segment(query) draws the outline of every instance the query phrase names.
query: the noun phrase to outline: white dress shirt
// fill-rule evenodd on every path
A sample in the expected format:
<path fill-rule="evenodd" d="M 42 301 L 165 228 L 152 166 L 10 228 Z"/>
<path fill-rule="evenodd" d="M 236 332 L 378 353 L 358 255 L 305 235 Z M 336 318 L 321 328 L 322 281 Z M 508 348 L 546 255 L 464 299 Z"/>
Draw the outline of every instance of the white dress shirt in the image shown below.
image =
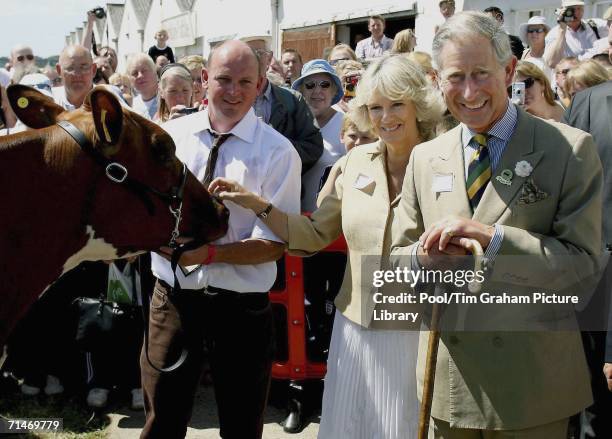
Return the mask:
<path fill-rule="evenodd" d="M 584 20 L 576 32 L 568 26 L 566 32 L 563 56 L 566 57 L 572 56 L 577 58 L 582 56 L 587 51 L 592 48 L 596 40 L 598 39 L 593 30 Z M 547 35 L 545 39 L 546 46 L 551 45 L 557 38 L 560 32 L 560 28 L 557 24 Z M 605 25 L 601 25 L 600 20 L 593 20 L 596 22 L 599 34 L 600 37 L 607 36 L 607 29 Z"/>
<path fill-rule="evenodd" d="M 252 108 L 229 133 L 234 134 L 220 147 L 213 177 L 225 177 L 236 181 L 248 190 L 264 197 L 282 211 L 289 213 L 299 213 L 301 161 L 293 145 L 283 136 L 256 117 Z M 176 275 L 183 289 L 199 289 L 209 286 L 240 292 L 264 292 L 270 289 L 276 279 L 276 262 L 250 265 L 235 265 L 224 263 L 214 263 L 201 267 L 185 277 L 179 267 Z M 212 141 L 208 111 L 204 110 L 166 123 L 161 126 L 172 136 L 176 146 L 176 156 L 183 161 L 198 180 L 203 181 Z M 218 245 L 232 243 L 251 238 L 283 242 L 251 211 L 226 200 L 225 205 L 230 210 L 229 227 L 227 234 L 213 243 Z M 171 286 L 173 279 L 170 263 L 152 252 L 152 272 Z"/>

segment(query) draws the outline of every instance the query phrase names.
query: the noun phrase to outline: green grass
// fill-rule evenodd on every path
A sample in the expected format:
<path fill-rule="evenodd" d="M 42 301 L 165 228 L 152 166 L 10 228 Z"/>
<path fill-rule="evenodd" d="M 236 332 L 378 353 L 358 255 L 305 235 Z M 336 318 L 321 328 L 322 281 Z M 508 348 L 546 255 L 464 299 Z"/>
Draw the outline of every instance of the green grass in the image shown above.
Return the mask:
<path fill-rule="evenodd" d="M 26 397 L 17 392 L 7 393 L 0 396 L 0 416 L 11 419 L 20 418 L 63 418 L 63 433 L 34 433 L 12 437 L 51 439 L 106 439 L 110 436 L 106 430 L 110 422 L 108 416 L 94 416 L 93 412 L 81 401 L 75 397 L 67 398 L 61 396 L 53 397 L 42 396 L 38 397 Z"/>

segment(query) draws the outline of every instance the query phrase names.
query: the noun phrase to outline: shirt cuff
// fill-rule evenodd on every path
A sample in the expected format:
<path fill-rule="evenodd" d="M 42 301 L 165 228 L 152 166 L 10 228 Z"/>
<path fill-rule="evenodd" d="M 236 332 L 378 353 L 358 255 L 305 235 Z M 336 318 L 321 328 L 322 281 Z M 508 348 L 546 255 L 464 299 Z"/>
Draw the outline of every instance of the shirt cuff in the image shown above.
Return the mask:
<path fill-rule="evenodd" d="M 504 230 L 502 226 L 495 224 L 495 231 L 493 236 L 487 248 L 484 253 L 484 257 L 488 259 L 491 263 L 495 259 L 498 254 L 502 244 L 504 236 Z"/>
<path fill-rule="evenodd" d="M 411 252 L 411 271 L 415 273 L 420 271 L 421 267 L 419 263 L 417 253 L 418 255 L 418 249 L 421 244 L 422 243 L 418 242 L 413 246 L 413 248 Z"/>

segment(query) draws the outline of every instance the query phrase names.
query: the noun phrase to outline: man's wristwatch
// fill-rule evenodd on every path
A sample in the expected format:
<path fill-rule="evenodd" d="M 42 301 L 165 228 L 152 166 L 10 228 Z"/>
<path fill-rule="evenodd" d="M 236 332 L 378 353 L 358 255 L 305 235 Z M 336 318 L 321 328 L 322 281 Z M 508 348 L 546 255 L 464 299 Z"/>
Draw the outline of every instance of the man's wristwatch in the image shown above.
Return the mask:
<path fill-rule="evenodd" d="M 273 207 L 273 203 L 269 203 L 267 207 L 261 212 L 255 215 L 259 218 L 262 219 L 263 219 L 267 218 Z"/>

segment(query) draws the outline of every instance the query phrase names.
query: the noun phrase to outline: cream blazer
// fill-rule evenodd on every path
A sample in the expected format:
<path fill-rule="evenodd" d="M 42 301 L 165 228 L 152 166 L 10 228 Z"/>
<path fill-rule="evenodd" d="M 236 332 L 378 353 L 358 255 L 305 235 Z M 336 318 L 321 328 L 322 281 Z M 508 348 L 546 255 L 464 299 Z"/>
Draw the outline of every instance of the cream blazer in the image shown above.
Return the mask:
<path fill-rule="evenodd" d="M 310 218 L 300 215 L 288 215 L 289 237 L 288 247 L 290 255 L 309 256 L 326 247 L 343 233 L 348 246 L 347 263 L 341 288 L 335 302 L 337 309 L 350 320 L 365 327 L 370 327 L 375 304 L 373 300 L 375 289 L 370 282 L 362 284 L 362 270 L 376 270 L 386 268 L 393 236 L 401 232 L 395 213 L 400 200 L 400 195 L 393 200 L 389 200 L 385 162 L 385 145 L 380 142 L 356 147 L 338 161 L 341 172 L 336 181 L 334 190 L 322 202 L 319 208 L 313 212 Z M 371 279 L 370 275 L 363 273 L 365 279 Z M 408 307 L 403 307 L 402 311 L 409 311 Z"/>

